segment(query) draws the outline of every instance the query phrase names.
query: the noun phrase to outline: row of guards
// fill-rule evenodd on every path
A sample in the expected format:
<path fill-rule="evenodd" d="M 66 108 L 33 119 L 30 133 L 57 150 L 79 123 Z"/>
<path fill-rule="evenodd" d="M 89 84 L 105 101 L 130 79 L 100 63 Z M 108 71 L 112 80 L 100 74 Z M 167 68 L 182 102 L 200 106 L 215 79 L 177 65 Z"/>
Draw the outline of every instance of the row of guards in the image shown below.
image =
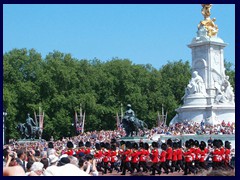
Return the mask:
<path fill-rule="evenodd" d="M 83 114 L 81 104 L 80 105 L 80 111 L 78 115 L 77 111 L 75 111 L 74 124 L 75 130 L 77 135 L 78 134 L 84 133 L 84 129 L 85 117 L 85 110 Z"/>

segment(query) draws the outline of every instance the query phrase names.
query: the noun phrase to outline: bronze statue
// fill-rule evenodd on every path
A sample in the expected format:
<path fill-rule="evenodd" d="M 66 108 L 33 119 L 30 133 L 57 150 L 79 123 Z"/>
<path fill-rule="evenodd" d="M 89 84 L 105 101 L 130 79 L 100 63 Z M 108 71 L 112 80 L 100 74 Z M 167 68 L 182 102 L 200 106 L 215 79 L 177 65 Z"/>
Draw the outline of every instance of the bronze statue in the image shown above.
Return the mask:
<path fill-rule="evenodd" d="M 127 106 L 127 110 L 125 111 L 125 115 L 122 120 L 123 128 L 124 128 L 126 133 L 126 137 L 131 136 L 133 136 L 135 131 L 135 135 L 137 136 L 139 132 L 139 130 L 140 128 L 143 132 L 143 136 L 145 133 L 144 129 L 147 128 L 147 124 L 143 121 L 138 119 L 138 118 L 135 117 L 135 113 L 134 112 L 131 108 L 131 106 L 129 103 Z"/>
<path fill-rule="evenodd" d="M 21 138 L 24 139 L 32 139 L 32 140 L 36 138 L 36 136 L 41 137 L 42 132 L 40 128 L 38 127 L 36 122 L 31 118 L 29 113 L 28 112 L 28 116 L 25 123 L 19 123 L 17 127 L 17 130 L 20 131 L 21 135 Z"/>

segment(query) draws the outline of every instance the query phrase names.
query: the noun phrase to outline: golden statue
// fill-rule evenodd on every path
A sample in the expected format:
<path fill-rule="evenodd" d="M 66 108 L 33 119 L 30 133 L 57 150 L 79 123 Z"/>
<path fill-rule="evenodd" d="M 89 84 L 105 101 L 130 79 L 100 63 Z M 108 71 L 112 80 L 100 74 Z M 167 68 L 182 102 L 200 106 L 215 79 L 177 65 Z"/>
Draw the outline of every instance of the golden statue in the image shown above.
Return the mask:
<path fill-rule="evenodd" d="M 211 11 L 212 4 L 201 4 L 203 8 L 202 9 L 202 13 L 205 19 L 209 18 L 211 14 L 210 13 L 210 9 Z"/>
<path fill-rule="evenodd" d="M 200 21 L 200 25 L 199 23 L 198 28 L 199 30 L 201 26 L 204 26 L 208 33 L 206 34 L 210 37 L 215 36 L 218 32 L 218 26 L 213 23 L 217 20 L 215 18 L 211 19 L 210 18 L 210 14 L 211 16 L 210 10 L 212 6 L 212 4 L 201 4 L 202 6 L 202 11 L 201 11 L 204 17 L 204 20 Z"/>

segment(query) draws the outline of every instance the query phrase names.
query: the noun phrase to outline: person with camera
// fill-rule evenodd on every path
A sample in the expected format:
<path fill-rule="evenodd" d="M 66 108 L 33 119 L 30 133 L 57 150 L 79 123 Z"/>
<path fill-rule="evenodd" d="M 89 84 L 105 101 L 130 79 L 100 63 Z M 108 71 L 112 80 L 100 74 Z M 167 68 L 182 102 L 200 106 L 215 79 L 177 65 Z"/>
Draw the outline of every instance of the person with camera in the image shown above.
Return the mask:
<path fill-rule="evenodd" d="M 10 151 L 10 150 L 9 148 L 5 148 L 3 151 L 4 160 L 3 163 L 3 167 L 17 166 L 15 165 L 17 165 L 16 158 L 16 153 L 14 151 Z"/>

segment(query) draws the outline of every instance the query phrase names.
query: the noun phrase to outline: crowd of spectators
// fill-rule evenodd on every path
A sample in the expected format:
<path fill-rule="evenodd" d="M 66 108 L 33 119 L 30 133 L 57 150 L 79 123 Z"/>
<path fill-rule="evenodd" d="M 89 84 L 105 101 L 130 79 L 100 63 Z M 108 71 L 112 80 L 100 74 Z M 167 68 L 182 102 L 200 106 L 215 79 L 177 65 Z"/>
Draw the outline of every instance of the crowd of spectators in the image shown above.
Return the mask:
<path fill-rule="evenodd" d="M 88 175 L 98 176 L 99 174 L 96 167 L 96 159 L 91 155 L 80 154 L 79 157 L 69 156 L 65 153 L 68 149 L 67 144 L 70 140 L 73 144 L 73 148 L 77 148 L 80 141 L 85 143 L 89 141 L 93 149 L 95 149 L 95 144 L 103 142 L 106 143 L 111 143 L 112 139 L 116 139 L 118 143 L 121 137 L 125 137 L 125 133 L 123 129 L 113 130 L 114 131 L 107 130 L 95 131 L 83 133 L 77 136 L 71 137 L 64 137 L 60 140 L 55 140 L 51 139 L 51 143 L 43 140 L 38 142 L 32 142 L 20 143 L 12 139 L 9 144 L 3 146 L 3 173 L 6 175 L 11 175 L 11 168 L 19 175 L 38 176 L 49 175 L 58 176 L 74 176 L 78 175 L 83 176 L 90 176 Z M 224 121 L 220 124 L 211 126 L 207 125 L 189 122 L 172 125 L 168 127 L 163 125 L 146 131 L 146 134 L 149 140 L 156 134 L 174 135 L 193 134 L 199 135 L 202 134 L 235 134 L 235 123 L 226 123 Z M 23 171 L 16 167 L 18 165 L 22 166 Z"/>

